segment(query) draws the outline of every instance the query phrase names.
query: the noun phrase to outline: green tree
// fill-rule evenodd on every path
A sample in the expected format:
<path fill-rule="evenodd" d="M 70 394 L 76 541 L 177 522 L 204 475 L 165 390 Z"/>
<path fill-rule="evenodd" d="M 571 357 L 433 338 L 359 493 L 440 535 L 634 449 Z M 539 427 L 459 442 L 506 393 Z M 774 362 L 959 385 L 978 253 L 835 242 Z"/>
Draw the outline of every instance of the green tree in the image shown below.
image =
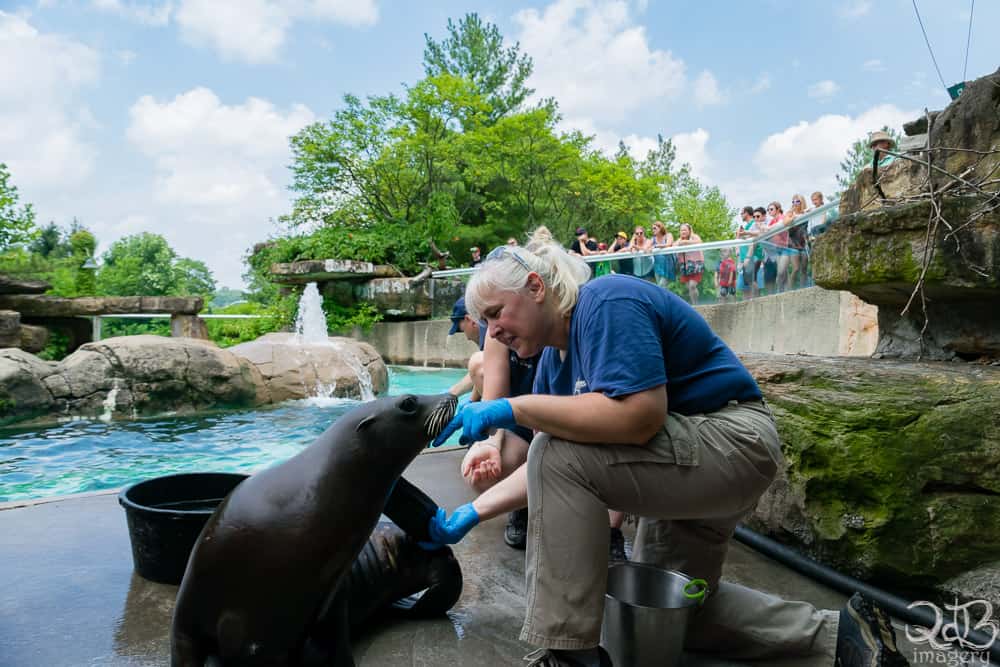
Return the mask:
<path fill-rule="evenodd" d="M 30 203 L 19 206 L 19 194 L 17 188 L 10 181 L 10 174 L 5 163 L 0 163 L 0 251 L 4 250 L 13 245 L 30 242 L 37 233 L 34 210 Z"/>
<path fill-rule="evenodd" d="M 93 256 L 97 245 L 97 240 L 91 232 L 82 226 L 77 226 L 71 230 L 66 243 L 69 249 L 69 254 L 79 259 L 81 262 Z"/>
<path fill-rule="evenodd" d="M 102 264 L 97 276 L 98 287 L 101 293 L 108 295 L 131 296 L 137 295 L 156 296 L 172 294 L 175 284 L 173 264 L 177 256 L 175 252 L 163 237 L 152 233 L 145 232 L 140 234 L 124 237 L 114 242 L 103 255 Z"/>
<path fill-rule="evenodd" d="M 193 295 L 202 296 L 207 300 L 212 296 L 216 289 L 215 281 L 210 270 L 203 261 L 186 258 L 179 258 L 174 262 L 173 270 L 175 283 L 174 292 L 180 295 Z"/>
<path fill-rule="evenodd" d="M 55 258 L 65 254 L 60 252 L 65 250 L 63 243 L 63 230 L 54 222 L 50 221 L 47 225 L 39 229 L 38 233 L 28 246 L 29 251 L 44 258 Z"/>
<path fill-rule="evenodd" d="M 447 25 L 448 37 L 439 43 L 425 33 L 425 47 L 423 59 L 425 73 L 429 77 L 449 74 L 469 81 L 488 106 L 487 123 L 494 123 L 500 118 L 518 109 L 534 91 L 525 85 L 533 70 L 533 63 L 526 54 L 520 54 L 519 43 L 505 48 L 503 37 L 496 25 L 483 22 L 476 13 L 465 14 L 456 26 L 450 18 Z"/>
<path fill-rule="evenodd" d="M 869 140 L 867 136 L 855 141 L 840 164 L 840 172 L 837 176 L 837 182 L 841 192 L 847 189 L 852 184 L 863 169 L 872 165 L 873 157 L 873 150 L 868 146 Z M 896 130 L 884 125 L 881 130 L 888 133 L 898 145 L 902 135 Z"/>
<path fill-rule="evenodd" d="M 720 192 L 694 179 L 687 165 L 677 165 L 673 142 L 661 139 L 645 159 L 637 162 L 623 143 L 612 158 L 595 149 L 593 138 L 578 132 L 560 132 L 558 106 L 552 101 L 525 109 L 524 101 L 532 92 L 524 86 L 532 62 L 515 47 L 505 48 L 498 29 L 469 14 L 457 25 L 449 21 L 449 37 L 440 43 L 428 38 L 425 59 L 426 76 L 397 95 L 370 96 L 364 100 L 349 94 L 329 121 L 310 125 L 291 138 L 294 202 L 290 214 L 279 219 L 288 232 L 256 247 L 246 258 L 250 268 L 245 276 L 255 301 L 273 298 L 276 289 L 267 280 L 271 263 L 333 257 L 391 263 L 406 272 L 414 272 L 430 257 L 431 245 L 464 259 L 471 244 L 488 247 L 546 224 L 558 238 L 568 241 L 575 226 L 584 225 L 598 238 L 658 218 L 693 222 L 704 239 L 728 236 L 729 209 Z"/>

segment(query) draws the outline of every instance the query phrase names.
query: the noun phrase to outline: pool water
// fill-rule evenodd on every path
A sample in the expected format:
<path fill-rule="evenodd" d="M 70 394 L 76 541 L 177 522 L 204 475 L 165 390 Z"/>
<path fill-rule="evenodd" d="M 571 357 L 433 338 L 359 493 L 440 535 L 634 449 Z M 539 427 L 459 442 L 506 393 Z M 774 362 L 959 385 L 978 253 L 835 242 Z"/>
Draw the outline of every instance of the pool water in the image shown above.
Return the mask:
<path fill-rule="evenodd" d="M 168 417 L 151 420 L 111 422 L 80 420 L 30 431 L 0 430 L 0 502 L 40 498 L 116 488 L 151 477 L 180 472 L 231 472 L 250 473 L 293 456 L 359 402 L 340 399 L 306 399 L 253 410 L 184 417 Z M 389 395 L 442 393 L 465 374 L 461 370 L 390 367 Z M 458 433 L 448 443 L 458 439 Z"/>

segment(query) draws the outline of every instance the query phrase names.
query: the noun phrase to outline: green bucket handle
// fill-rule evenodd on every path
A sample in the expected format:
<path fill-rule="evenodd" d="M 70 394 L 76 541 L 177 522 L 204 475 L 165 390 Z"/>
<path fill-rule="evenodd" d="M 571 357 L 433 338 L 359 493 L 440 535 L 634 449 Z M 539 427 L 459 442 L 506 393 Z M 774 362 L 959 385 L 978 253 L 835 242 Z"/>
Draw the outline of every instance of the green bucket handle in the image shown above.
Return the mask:
<path fill-rule="evenodd" d="M 708 585 L 705 580 L 700 578 L 689 581 L 683 588 L 683 594 L 686 599 L 697 600 L 699 604 L 703 604 L 708 591 Z"/>

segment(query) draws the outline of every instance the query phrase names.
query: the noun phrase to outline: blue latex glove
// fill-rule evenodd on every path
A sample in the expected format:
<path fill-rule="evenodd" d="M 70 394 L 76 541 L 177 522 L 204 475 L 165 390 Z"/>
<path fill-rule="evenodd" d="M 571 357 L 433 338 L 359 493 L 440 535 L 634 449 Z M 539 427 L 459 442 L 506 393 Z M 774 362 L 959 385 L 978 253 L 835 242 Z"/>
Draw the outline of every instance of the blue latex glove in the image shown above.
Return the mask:
<path fill-rule="evenodd" d="M 459 427 L 463 430 L 460 440 L 461 445 L 465 445 L 485 439 L 492 428 L 512 428 L 517 425 L 510 402 L 504 398 L 487 401 L 471 402 L 463 406 L 444 429 L 431 444 L 432 447 L 441 446 Z"/>
<path fill-rule="evenodd" d="M 479 523 L 480 517 L 470 502 L 456 508 L 449 518 L 444 509 L 439 508 L 434 516 L 429 521 L 429 533 L 433 542 L 437 544 L 456 544 L 474 527 Z"/>

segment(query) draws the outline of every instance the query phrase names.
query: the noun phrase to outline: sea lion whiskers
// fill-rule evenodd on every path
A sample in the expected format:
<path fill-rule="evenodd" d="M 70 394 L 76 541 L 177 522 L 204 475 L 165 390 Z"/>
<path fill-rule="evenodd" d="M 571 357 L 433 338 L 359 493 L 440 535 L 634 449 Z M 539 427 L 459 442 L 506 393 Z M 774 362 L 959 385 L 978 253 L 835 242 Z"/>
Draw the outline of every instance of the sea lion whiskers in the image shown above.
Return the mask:
<path fill-rule="evenodd" d="M 447 394 L 438 404 L 428 416 L 425 422 L 425 426 L 428 436 L 433 438 L 439 434 L 448 422 L 453 418 L 457 405 L 458 397 L 452 394 Z"/>

